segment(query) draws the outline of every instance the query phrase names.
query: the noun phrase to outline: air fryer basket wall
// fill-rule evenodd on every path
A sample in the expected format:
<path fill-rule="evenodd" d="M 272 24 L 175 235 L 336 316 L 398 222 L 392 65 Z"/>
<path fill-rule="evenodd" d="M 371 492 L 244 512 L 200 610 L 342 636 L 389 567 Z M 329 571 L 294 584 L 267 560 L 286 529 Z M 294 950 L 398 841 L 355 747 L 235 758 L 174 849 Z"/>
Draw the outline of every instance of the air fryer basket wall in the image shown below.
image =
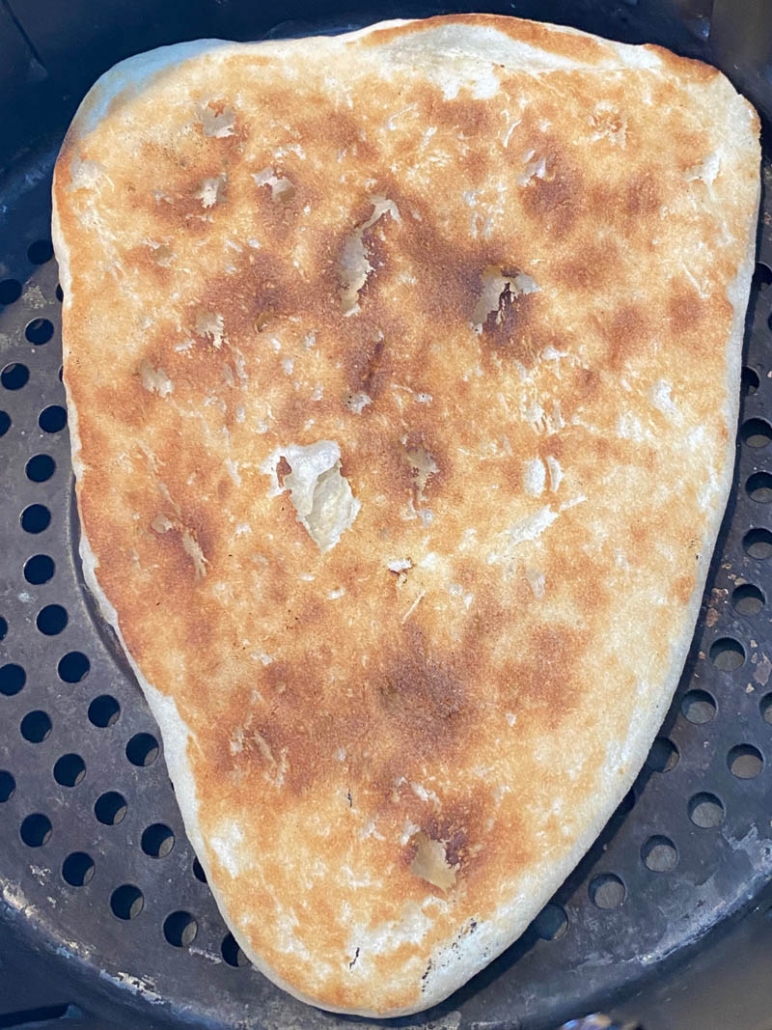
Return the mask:
<path fill-rule="evenodd" d="M 347 0 L 327 5 L 226 0 L 180 4 L 164 2 L 0 0 L 0 462 L 4 485 L 0 508 L 0 1026 L 17 1025 L 2 1014 L 23 1011 L 36 1018 L 72 1018 L 89 1027 L 344 1027 L 353 1021 L 313 1010 L 285 996 L 247 965 L 222 922 L 182 829 L 151 717 L 122 656 L 82 587 L 60 371 L 60 296 L 50 246 L 50 176 L 58 145 L 78 101 L 99 73 L 131 53 L 184 39 L 207 37 L 246 39 L 334 31 L 392 17 L 478 9 L 558 21 L 631 42 L 655 42 L 719 64 L 768 118 L 772 113 L 772 6 L 765 0 L 564 0 L 440 6 L 393 2 L 365 10 Z M 648 1030 L 752 1026 L 772 1009 L 772 984 L 758 973 L 758 949 L 772 944 L 767 882 L 772 874 L 772 631 L 772 424 L 772 358 L 769 321 L 772 296 L 772 207 L 765 198 L 757 270 L 749 313 L 736 482 L 689 661 L 674 704 L 639 781 L 587 857 L 517 945 L 437 1010 L 397 1022 L 399 1026 L 544 1030 L 599 1007 L 647 1020 Z M 105 360 L 114 341 L 104 325 Z M 734 1009 L 722 1012 L 722 995 L 732 996 Z"/>

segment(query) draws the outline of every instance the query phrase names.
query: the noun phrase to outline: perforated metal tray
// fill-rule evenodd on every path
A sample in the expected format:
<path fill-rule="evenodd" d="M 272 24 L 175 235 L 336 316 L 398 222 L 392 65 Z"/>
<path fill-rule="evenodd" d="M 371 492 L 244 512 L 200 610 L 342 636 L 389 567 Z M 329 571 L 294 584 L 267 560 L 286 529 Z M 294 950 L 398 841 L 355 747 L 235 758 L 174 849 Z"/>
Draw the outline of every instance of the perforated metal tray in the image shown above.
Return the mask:
<path fill-rule="evenodd" d="M 110 631 L 100 620 L 82 583 L 60 363 L 60 294 L 49 237 L 49 189 L 57 138 L 18 162 L 0 185 L 0 752 L 0 931 L 53 975 L 66 974 L 73 999 L 133 1026 L 196 1025 L 219 1027 L 346 1027 L 352 1020 L 312 1010 L 283 994 L 247 964 L 220 917 L 183 831 L 152 718 Z M 749 314 L 736 482 L 709 581 L 707 596 L 682 684 L 641 777 L 590 853 L 518 943 L 436 1011 L 398 1021 L 401 1026 L 543 1028 L 621 998 L 684 957 L 710 932 L 738 917 L 760 894 L 772 874 L 772 428 L 772 354 L 769 321 L 772 298 L 772 206 L 765 188 L 760 251 Z M 109 324 L 102 327 L 105 362 L 116 345 Z M 772 181 L 772 164 L 765 158 L 765 184 Z"/>

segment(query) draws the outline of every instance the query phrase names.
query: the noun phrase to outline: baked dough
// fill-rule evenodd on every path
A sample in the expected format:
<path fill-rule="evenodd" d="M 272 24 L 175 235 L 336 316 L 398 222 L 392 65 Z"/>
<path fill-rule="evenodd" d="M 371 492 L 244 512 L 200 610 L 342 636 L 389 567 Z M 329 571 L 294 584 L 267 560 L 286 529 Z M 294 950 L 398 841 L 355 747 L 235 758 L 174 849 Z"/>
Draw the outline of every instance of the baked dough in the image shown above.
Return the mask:
<path fill-rule="evenodd" d="M 187 42 L 127 60 L 106 74 L 84 99 L 56 164 L 53 231 L 64 291 L 64 367 L 86 582 L 119 637 L 162 731 L 167 763 L 187 830 L 223 914 L 243 950 L 267 976 L 299 998 L 330 1010 L 382 1016 L 410 1013 L 440 1001 L 507 947 L 525 928 L 589 847 L 635 778 L 668 707 L 685 659 L 731 481 L 743 326 L 752 266 L 759 187 L 758 116 L 718 71 L 654 47 L 634 47 L 516 18 L 471 15 L 389 23 L 345 36 L 248 44 Z"/>

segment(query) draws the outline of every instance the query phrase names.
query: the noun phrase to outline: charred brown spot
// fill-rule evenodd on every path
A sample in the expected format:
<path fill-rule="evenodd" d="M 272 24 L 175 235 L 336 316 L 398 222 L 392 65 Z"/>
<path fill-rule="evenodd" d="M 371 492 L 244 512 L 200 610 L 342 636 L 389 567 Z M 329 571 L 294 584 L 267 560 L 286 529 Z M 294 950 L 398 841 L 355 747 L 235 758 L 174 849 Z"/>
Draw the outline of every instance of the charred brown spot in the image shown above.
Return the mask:
<path fill-rule="evenodd" d="M 422 632 L 409 623 L 404 626 L 399 643 L 399 650 L 394 652 L 390 662 L 379 674 L 376 681 L 381 708 L 408 753 L 421 754 L 433 746 L 454 739 L 471 715 L 469 708 L 470 700 L 463 684 L 462 659 L 453 653 L 438 655 L 428 653 Z"/>
<path fill-rule="evenodd" d="M 558 433 L 540 440 L 539 452 L 544 460 L 549 455 L 559 460 L 566 450 L 566 441 L 563 435 Z"/>
<path fill-rule="evenodd" d="M 157 281 L 163 289 L 168 284 L 173 276 L 171 265 L 174 259 L 173 249 L 167 244 L 160 243 L 154 246 L 148 244 L 136 247 L 127 252 L 124 260 L 127 267 L 137 272 L 141 275 L 146 275 Z"/>
<path fill-rule="evenodd" d="M 296 308 L 296 290 L 302 289 L 301 283 L 296 285 L 297 271 L 286 268 L 285 263 L 263 250 L 234 255 L 230 261 L 236 270 L 227 272 L 224 268 L 213 271 L 202 285 L 197 303 L 189 311 L 188 332 L 197 336 L 196 319 L 200 311 L 223 313 L 225 333 L 226 337 L 239 336 L 248 340 L 258 332 L 275 323 L 288 311 Z"/>
<path fill-rule="evenodd" d="M 377 397 L 382 390 L 386 347 L 385 340 L 381 339 L 374 342 L 371 354 L 364 367 L 361 378 L 361 385 L 364 391 L 372 397 Z"/>
<path fill-rule="evenodd" d="M 518 711 L 527 711 L 529 722 L 536 732 L 553 732 L 570 718 L 580 701 L 575 695 L 573 685 L 576 680 L 576 656 L 586 653 L 587 632 L 562 625 L 538 628 L 528 641 L 525 652 L 511 667 L 507 680 L 511 684 L 512 696 L 508 703 Z M 588 597 L 588 608 L 601 603 Z"/>
<path fill-rule="evenodd" d="M 552 233 L 558 238 L 565 237 L 571 233 L 580 214 L 583 202 L 583 185 L 580 173 L 564 165 L 565 157 L 562 153 L 546 159 L 553 162 L 552 171 L 544 178 L 534 177 L 524 189 L 523 206 L 526 213 L 540 225 L 540 232 Z"/>
<path fill-rule="evenodd" d="M 365 393 L 372 401 L 378 398 L 391 377 L 389 356 L 385 339 L 381 337 L 369 342 L 363 343 L 353 348 L 348 354 L 349 378 L 352 393 Z"/>
<path fill-rule="evenodd" d="M 420 820 L 421 831 L 429 840 L 442 842 L 446 864 L 454 868 L 462 865 L 469 856 L 470 834 L 480 834 L 480 802 L 475 799 L 468 800 L 454 798 L 440 801 L 439 811 L 426 813 Z"/>
<path fill-rule="evenodd" d="M 599 244 L 591 234 L 588 238 L 578 243 L 575 253 L 566 261 L 557 263 L 554 272 L 560 286 L 576 292 L 585 293 L 591 290 L 602 290 L 611 286 L 624 270 L 624 265 L 619 246 L 614 239 L 608 238 Z"/>
<path fill-rule="evenodd" d="M 599 370 L 595 368 L 581 368 L 577 370 L 575 379 L 578 394 L 582 399 L 585 404 L 597 394 L 601 387 L 601 374 Z"/>
<path fill-rule="evenodd" d="M 437 121 L 442 128 L 458 136 L 463 140 L 472 140 L 482 136 L 489 136 L 491 132 L 491 114 L 489 105 L 484 102 L 470 99 L 462 94 L 459 99 L 437 107 L 434 113 Z"/>
<path fill-rule="evenodd" d="M 291 474 L 292 468 L 285 457 L 282 455 L 276 467 L 276 473 L 278 481 L 281 487 L 283 487 L 285 477 Z"/>
<path fill-rule="evenodd" d="M 630 539 L 632 547 L 632 553 L 642 561 L 650 546 L 653 545 L 650 525 L 647 523 L 634 522 L 630 528 Z"/>
<path fill-rule="evenodd" d="M 680 335 L 688 334 L 701 330 L 705 317 L 706 306 L 693 286 L 685 284 L 675 290 L 668 303 L 668 313 L 673 333 Z"/>
<path fill-rule="evenodd" d="M 677 578 L 674 583 L 673 588 L 675 596 L 681 604 L 687 604 L 691 598 L 695 585 L 695 580 L 693 575 L 684 575 Z"/>
<path fill-rule="evenodd" d="M 650 216 L 661 207 L 662 203 L 656 176 L 653 172 L 645 171 L 634 176 L 626 187 L 624 203 L 624 209 L 629 216 L 640 217 Z"/>
<path fill-rule="evenodd" d="M 649 317 L 640 305 L 628 304 L 614 311 L 609 324 L 604 327 L 604 334 L 608 341 L 608 362 L 611 369 L 617 371 L 622 369 L 629 360 L 633 359 L 647 347 L 651 330 L 651 323 Z"/>
<path fill-rule="evenodd" d="M 466 829 L 463 827 L 454 828 L 450 827 L 444 831 L 447 835 L 445 844 L 447 861 L 452 866 L 457 866 L 461 865 L 466 857 L 469 843 Z"/>

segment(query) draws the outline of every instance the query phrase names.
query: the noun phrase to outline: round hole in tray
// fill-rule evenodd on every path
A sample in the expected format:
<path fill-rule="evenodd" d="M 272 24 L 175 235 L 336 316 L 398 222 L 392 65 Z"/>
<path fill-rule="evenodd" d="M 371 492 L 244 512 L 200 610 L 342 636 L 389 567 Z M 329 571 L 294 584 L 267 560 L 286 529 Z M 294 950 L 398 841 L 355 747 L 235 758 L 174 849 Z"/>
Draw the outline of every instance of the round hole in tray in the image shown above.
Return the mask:
<path fill-rule="evenodd" d="M 54 253 L 52 242 L 47 239 L 40 239 L 35 241 L 28 247 L 27 254 L 29 260 L 32 264 L 39 265 L 45 264 L 53 257 Z M 766 266 L 760 265 L 756 268 L 765 268 Z"/>
<path fill-rule="evenodd" d="M 141 839 L 141 849 L 147 855 L 154 858 L 162 858 L 167 856 L 173 848 L 175 839 L 173 831 L 166 824 L 156 823 L 147 827 L 143 832 Z"/>
<path fill-rule="evenodd" d="M 25 715 L 20 724 L 20 731 L 25 740 L 31 743 L 41 743 L 49 736 L 52 730 L 52 723 L 50 717 L 45 711 L 39 710 L 33 710 Z"/>
<path fill-rule="evenodd" d="M 705 690 L 690 690 L 684 696 L 681 703 L 681 712 L 689 722 L 699 725 L 709 722 L 715 717 L 717 709 L 716 700 Z"/>
<path fill-rule="evenodd" d="M 28 583 L 35 585 L 40 585 L 50 581 L 54 575 L 55 569 L 55 564 L 53 560 L 49 555 L 43 554 L 36 554 L 28 559 L 25 563 L 23 571 L 24 577 Z"/>
<path fill-rule="evenodd" d="M 26 682 L 26 673 L 23 667 L 15 663 L 8 663 L 0 667 L 0 694 L 7 696 L 13 696 L 19 693 L 23 688 Z"/>
<path fill-rule="evenodd" d="M 31 344 L 39 346 L 48 343 L 51 339 L 54 333 L 54 327 L 52 322 L 46 318 L 36 318 L 29 322 L 25 329 L 25 337 Z"/>
<path fill-rule="evenodd" d="M 730 637 L 725 637 L 714 641 L 709 650 L 710 658 L 716 668 L 724 672 L 732 672 L 741 667 L 745 661 L 745 650 L 740 642 Z"/>
<path fill-rule="evenodd" d="M 95 726 L 101 728 L 108 728 L 116 723 L 120 714 L 120 704 L 112 695 L 100 695 L 91 702 L 88 711 L 88 717 L 90 722 Z"/>
<path fill-rule="evenodd" d="M 16 786 L 15 779 L 9 771 L 0 769 L 0 803 L 7 802 L 13 794 Z"/>
<path fill-rule="evenodd" d="M 732 604 L 736 611 L 742 615 L 751 616 L 758 614 L 765 605 L 765 597 L 763 593 L 759 588 L 752 584 L 747 583 L 735 588 L 732 594 Z"/>
<path fill-rule="evenodd" d="M 69 854 L 65 859 L 62 866 L 62 878 L 71 886 L 80 887 L 88 884 L 93 877 L 95 866 L 93 859 L 86 853 L 81 851 Z"/>
<path fill-rule="evenodd" d="M 748 366 L 743 366 L 741 376 L 741 388 L 743 396 L 749 396 L 756 393 L 760 385 L 760 378 L 756 370 Z"/>
<path fill-rule="evenodd" d="M 67 753 L 59 758 L 55 764 L 53 770 L 53 774 L 56 782 L 62 786 L 70 788 L 77 786 L 82 781 L 85 776 L 86 770 L 86 765 L 83 759 L 80 755 L 73 753 Z"/>
<path fill-rule="evenodd" d="M 18 362 L 14 362 L 6 365 L 0 372 L 0 382 L 4 388 L 10 391 L 15 391 L 24 387 L 29 379 L 29 370 L 27 366 Z"/>
<path fill-rule="evenodd" d="M 730 750 L 727 757 L 727 762 L 730 772 L 739 779 L 752 779 L 759 775 L 763 769 L 764 761 L 762 753 L 752 744 L 740 744 Z"/>
<path fill-rule="evenodd" d="M 8 624 L 6 619 L 0 616 L 0 642 L 6 637 L 8 629 Z"/>
<path fill-rule="evenodd" d="M 50 838 L 52 833 L 52 825 L 48 817 L 42 813 L 33 813 L 25 818 L 22 822 L 20 828 L 20 835 L 22 840 L 27 846 L 35 848 L 40 847 L 46 844 Z"/>
<path fill-rule="evenodd" d="M 145 767 L 150 765 L 158 758 L 159 748 L 158 742 L 155 737 L 148 733 L 138 733 L 131 738 L 127 744 L 126 749 L 126 753 L 127 757 L 132 764 L 139 767 Z"/>
<path fill-rule="evenodd" d="M 0 410 L 0 438 L 4 436 L 8 431 L 12 423 L 9 415 L 4 411 Z"/>
<path fill-rule="evenodd" d="M 765 504 L 772 502 L 772 474 L 762 471 L 753 473 L 746 481 L 746 491 L 749 497 L 756 503 Z"/>
<path fill-rule="evenodd" d="M 749 556 L 757 560 L 765 560 L 772 556 L 772 532 L 763 528 L 759 527 L 750 530 L 743 539 L 743 545 L 744 549 Z"/>
<path fill-rule="evenodd" d="M 58 676 L 65 682 L 72 684 L 79 683 L 86 677 L 90 670 L 90 662 L 87 656 L 79 651 L 75 651 L 66 653 L 60 660 L 57 667 Z"/>
<path fill-rule="evenodd" d="M 176 911 L 167 916 L 163 925 L 163 933 L 167 942 L 173 946 L 179 948 L 188 947 L 196 937 L 198 927 L 196 921 L 191 914 L 185 911 Z"/>
<path fill-rule="evenodd" d="M 22 287 L 20 282 L 14 279 L 8 279 L 0 280 L 0 305 L 8 305 L 14 303 L 20 298 L 22 291 Z"/>
<path fill-rule="evenodd" d="M 772 282 L 772 270 L 769 266 L 762 262 L 758 262 L 754 270 L 752 284 L 753 288 L 763 291 L 767 289 Z"/>
<path fill-rule="evenodd" d="M 40 428 L 45 432 L 52 434 L 61 431 L 65 426 L 67 422 L 67 416 L 65 408 L 60 405 L 50 405 L 41 411 L 38 420 Z"/>
<path fill-rule="evenodd" d="M 695 794 L 688 802 L 688 811 L 690 819 L 694 825 L 705 829 L 718 827 L 723 822 L 725 815 L 724 803 L 716 795 L 706 792 Z"/>
<path fill-rule="evenodd" d="M 192 871 L 194 876 L 200 883 L 207 884 L 207 877 L 197 857 L 195 857 L 192 864 Z"/>
<path fill-rule="evenodd" d="M 645 763 L 647 767 L 657 772 L 666 773 L 675 768 L 681 756 L 676 745 L 668 737 L 657 737 L 654 742 Z"/>
<path fill-rule="evenodd" d="M 116 791 L 108 791 L 98 798 L 94 806 L 94 812 L 98 821 L 104 825 L 116 825 L 124 819 L 127 811 L 127 804 L 125 798 Z"/>
<path fill-rule="evenodd" d="M 606 910 L 612 910 L 622 906 L 626 896 L 626 889 L 624 883 L 620 877 L 612 873 L 603 873 L 593 878 L 588 889 L 591 900 L 596 907 Z"/>
<path fill-rule="evenodd" d="M 20 518 L 21 525 L 24 531 L 33 534 L 37 534 L 47 529 L 51 521 L 51 514 L 49 510 L 45 505 L 39 504 L 31 504 L 22 511 Z"/>
<path fill-rule="evenodd" d="M 532 926 L 538 937 L 546 941 L 557 940 L 565 934 L 568 924 L 568 918 L 566 912 L 560 905 L 550 901 L 533 920 Z"/>
<path fill-rule="evenodd" d="M 663 835 L 652 835 L 644 844 L 641 850 L 641 858 L 646 868 L 654 872 L 671 872 L 678 863 L 678 850 L 671 839 Z"/>
<path fill-rule="evenodd" d="M 39 631 L 47 636 L 53 636 L 57 635 L 63 631 L 67 625 L 68 621 L 68 615 L 66 609 L 62 606 L 58 604 L 51 604 L 43 607 L 38 613 L 36 620 L 36 624 Z"/>
<path fill-rule="evenodd" d="M 110 899 L 110 909 L 116 917 L 126 921 L 136 918 L 141 912 L 144 906 L 144 898 L 140 889 L 132 884 L 124 884 L 114 890 Z"/>
<path fill-rule="evenodd" d="M 63 290 L 61 284 L 57 284 L 55 291 L 55 297 L 60 303 L 63 302 L 64 297 Z"/>
<path fill-rule="evenodd" d="M 28 479 L 33 482 L 40 483 L 49 480 L 53 475 L 56 468 L 55 460 L 49 454 L 38 454 L 29 459 L 25 468 L 25 472 Z"/>
<path fill-rule="evenodd" d="M 742 441 L 748 446 L 755 449 L 760 449 L 766 447 L 772 440 L 772 425 L 764 419 L 758 418 L 751 418 L 742 423 L 740 434 Z"/>
<path fill-rule="evenodd" d="M 228 932 L 221 942 L 220 948 L 222 957 L 226 964 L 234 968 L 240 968 L 248 965 L 249 961 L 237 943 L 232 934 Z"/>
<path fill-rule="evenodd" d="M 760 712 L 765 722 L 772 724 L 772 692 L 764 695 L 759 702 Z"/>

